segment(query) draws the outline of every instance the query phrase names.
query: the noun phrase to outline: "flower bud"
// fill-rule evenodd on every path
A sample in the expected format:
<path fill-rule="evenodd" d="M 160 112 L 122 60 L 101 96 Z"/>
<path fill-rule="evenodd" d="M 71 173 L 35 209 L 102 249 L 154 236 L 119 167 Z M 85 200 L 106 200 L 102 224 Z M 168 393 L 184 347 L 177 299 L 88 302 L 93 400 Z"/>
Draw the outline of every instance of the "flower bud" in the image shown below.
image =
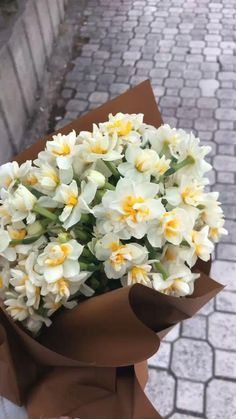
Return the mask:
<path fill-rule="evenodd" d="M 39 221 L 35 221 L 34 223 L 27 226 L 28 235 L 33 236 L 39 234 L 42 230 L 42 226 L 40 222 Z"/>
<path fill-rule="evenodd" d="M 95 170 L 89 170 L 89 171 L 86 175 L 87 179 L 92 182 L 96 184 L 98 188 L 103 188 L 105 184 L 106 180 L 104 175 L 101 173 Z"/>

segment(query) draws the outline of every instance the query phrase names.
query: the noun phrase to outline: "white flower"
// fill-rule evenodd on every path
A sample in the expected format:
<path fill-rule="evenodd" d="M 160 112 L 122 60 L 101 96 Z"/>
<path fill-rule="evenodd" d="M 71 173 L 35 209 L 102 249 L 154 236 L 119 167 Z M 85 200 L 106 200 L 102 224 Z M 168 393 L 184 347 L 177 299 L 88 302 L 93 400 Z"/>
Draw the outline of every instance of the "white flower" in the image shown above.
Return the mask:
<path fill-rule="evenodd" d="M 115 115 L 109 114 L 109 119 L 107 122 L 98 124 L 103 133 L 108 133 L 110 136 L 119 138 L 119 142 L 125 144 L 131 143 L 132 144 L 140 144 L 141 140 L 140 139 L 141 136 L 139 132 L 143 125 L 143 114 L 128 114 L 118 113 Z"/>
<path fill-rule="evenodd" d="M 7 307 L 6 310 L 12 318 L 16 321 L 24 321 L 30 314 L 29 309 L 27 306 L 23 296 L 16 293 L 10 292 L 9 292 L 7 296 L 8 297 L 4 302 L 5 306 Z"/>
<path fill-rule="evenodd" d="M 84 282 L 91 276 L 91 272 L 84 271 L 70 277 L 63 277 L 63 276 L 58 279 L 49 282 L 48 279 L 42 285 L 41 295 L 45 296 L 49 294 L 49 293 L 55 295 L 55 304 L 61 301 L 66 301 L 72 296 L 79 291 L 83 291 Z"/>
<path fill-rule="evenodd" d="M 187 263 L 189 267 L 191 267 L 195 264 L 195 260 L 193 256 L 193 252 L 191 247 L 185 246 L 176 246 L 169 243 L 168 243 L 164 246 L 161 258 L 161 262 L 166 266 L 173 265 L 177 264 L 178 265 L 182 264 L 186 262 Z"/>
<path fill-rule="evenodd" d="M 179 245 L 184 239 L 188 241 L 190 240 L 190 235 L 193 228 L 193 221 L 188 212 L 181 208 L 176 208 L 171 211 L 166 212 L 162 214 L 158 221 L 152 224 L 149 229 L 147 236 L 149 241 L 152 246 L 157 247 L 161 247 L 167 241 L 175 245 Z"/>
<path fill-rule="evenodd" d="M 49 317 L 62 307 L 64 307 L 70 309 L 74 308 L 74 307 L 78 304 L 77 301 L 67 301 L 63 299 L 57 302 L 55 300 L 57 296 L 55 294 L 49 293 L 44 297 L 44 304 L 43 306 L 46 310 L 47 308 L 47 313 L 48 317 Z"/>
<path fill-rule="evenodd" d="M 147 180 L 149 182 L 151 175 L 153 172 L 158 159 L 158 155 L 154 150 L 148 149 L 142 149 L 136 146 L 130 145 L 126 149 L 125 157 L 127 161 L 119 164 L 118 169 L 120 173 L 124 176 L 139 182 Z"/>
<path fill-rule="evenodd" d="M 161 125 L 158 129 L 150 129 L 148 134 L 149 136 L 149 142 L 150 142 L 153 149 L 157 151 L 158 155 L 161 152 L 165 153 L 169 153 L 173 154 L 175 152 L 177 145 L 181 142 L 182 138 L 183 132 L 174 128 L 172 128 L 167 124 L 163 124 L 165 125 Z"/>
<path fill-rule="evenodd" d="M 1 229 L 0 230 L 0 256 L 2 256 L 8 260 L 9 261 L 15 261 L 16 257 L 16 252 L 14 248 L 9 246 L 11 241 L 11 238 L 9 232 L 5 230 Z"/>
<path fill-rule="evenodd" d="M 219 242 L 221 235 L 227 235 L 228 233 L 224 226 L 225 221 L 223 211 L 218 200 L 219 194 L 216 192 L 212 192 L 205 194 L 202 200 L 202 204 L 203 208 L 200 215 L 202 221 L 209 226 L 209 238 L 214 242 Z"/>
<path fill-rule="evenodd" d="M 27 224 L 30 224 L 34 222 L 36 218 L 36 214 L 32 212 L 35 205 L 38 199 L 24 186 L 21 183 L 13 193 L 11 193 L 8 191 L 2 191 L 2 196 L 5 204 L 6 201 L 7 208 L 11 215 L 11 219 L 13 223 L 21 221 L 26 219 Z"/>
<path fill-rule="evenodd" d="M 107 234 L 100 240 L 98 240 L 95 246 L 95 254 L 98 259 L 105 261 L 104 265 L 104 269 L 107 277 L 115 279 L 120 278 L 125 274 L 128 268 L 140 262 L 146 261 L 148 253 L 146 248 L 136 243 L 122 244 L 119 239 L 115 234 Z"/>
<path fill-rule="evenodd" d="M 38 185 L 36 185 L 36 189 L 46 194 L 52 194 L 58 186 L 60 184 L 62 171 L 59 171 L 56 166 L 55 167 L 53 163 L 50 163 L 50 164 L 46 161 L 39 160 L 38 163 L 39 167 L 35 169 L 35 175 L 37 179 Z"/>
<path fill-rule="evenodd" d="M 34 267 L 37 257 L 36 253 L 32 252 L 26 260 L 21 260 L 17 266 L 9 272 L 11 273 L 10 283 L 14 288 L 17 293 L 25 297 L 26 297 L 26 306 L 32 306 L 36 309 L 40 308 L 39 307 L 40 301 L 40 294 L 41 290 L 40 287 L 42 279 L 41 279 L 40 275 L 35 272 Z"/>
<path fill-rule="evenodd" d="M 200 140 L 191 133 L 184 136 L 179 143 L 177 147 L 176 153 L 175 155 L 179 163 L 187 158 L 191 158 L 192 162 L 181 169 L 181 175 L 185 174 L 189 176 L 196 177 L 202 177 L 207 171 L 211 170 L 212 166 L 203 159 L 210 151 L 212 147 L 206 146 L 199 146 Z"/>
<path fill-rule="evenodd" d="M 20 166 L 19 165 L 15 160 L 14 162 L 10 162 L 0 166 L 0 188 L 4 187 L 2 188 L 8 189 L 12 187 L 17 180 L 22 180 L 26 178 L 29 173 L 30 170 L 32 170 L 32 163 L 31 161 L 27 161 Z"/>
<path fill-rule="evenodd" d="M 31 332 L 34 334 L 37 334 L 43 325 L 44 324 L 48 327 L 52 324 L 51 320 L 46 317 L 44 317 L 40 315 L 35 312 L 30 312 L 30 317 L 27 318 L 25 323 L 25 327 Z"/>
<path fill-rule="evenodd" d="M 53 136 L 53 140 L 47 141 L 46 145 L 46 149 L 39 154 L 39 160 L 47 161 L 48 162 L 55 161 L 59 169 L 66 170 L 71 170 L 74 157 L 78 154 L 77 136 L 74 130 L 69 133 L 70 134 L 65 135 L 59 134 Z M 39 161 L 36 159 L 36 163 L 38 166 Z"/>
<path fill-rule="evenodd" d="M 128 272 L 126 276 L 121 279 L 121 282 L 123 286 L 128 286 L 133 285 L 138 283 L 149 287 L 152 287 L 152 283 L 150 275 L 151 269 L 152 271 L 152 266 L 147 263 L 145 264 L 141 264 L 133 266 L 131 268 Z"/>
<path fill-rule="evenodd" d="M 87 172 L 86 172 L 85 176 L 88 181 L 91 182 L 95 183 L 99 189 L 104 187 L 106 180 L 105 176 L 100 172 L 96 170 L 91 169 Z"/>
<path fill-rule="evenodd" d="M 88 132 L 81 132 L 78 137 L 78 142 L 80 143 L 78 147 L 80 160 L 87 164 L 96 162 L 99 158 L 105 161 L 113 161 L 118 160 L 122 158 L 122 148 L 118 144 L 117 139 L 114 137 L 110 138 L 108 133 L 102 133 L 95 124 L 92 133 Z"/>
<path fill-rule="evenodd" d="M 210 258 L 210 256 L 214 249 L 214 246 L 212 242 L 208 239 L 209 232 L 209 228 L 210 227 L 206 226 L 199 231 L 193 230 L 192 233 L 192 243 L 191 245 L 194 250 L 195 254 L 195 262 L 197 259 L 197 257 L 207 262 Z"/>
<path fill-rule="evenodd" d="M 98 220 L 97 224 L 98 230 L 102 235 L 112 231 L 122 239 L 128 239 L 132 236 L 140 239 L 146 234 L 148 226 L 148 222 L 160 216 L 164 209 L 161 201 L 155 198 L 158 191 L 158 185 L 146 182 L 138 184 L 136 184 L 133 180 L 124 178 L 119 180 L 114 191 L 107 191 L 102 198 L 102 203 L 99 205 L 94 207 L 94 212 L 95 216 Z"/>
<path fill-rule="evenodd" d="M 166 159 L 165 155 L 164 155 L 161 157 L 160 158 L 157 154 L 157 158 L 153 169 L 152 175 L 156 177 L 158 180 L 160 177 L 160 176 L 164 175 L 169 168 L 170 168 L 170 164 L 171 160 L 170 159 Z"/>
<path fill-rule="evenodd" d="M 91 213 L 92 211 L 88 206 L 93 200 L 96 194 L 97 186 L 94 182 L 87 182 L 89 183 L 81 182 L 81 190 L 80 195 L 77 184 L 75 180 L 73 180 L 70 185 L 65 185 L 63 184 L 59 186 L 54 197 L 54 200 L 60 203 L 65 204 L 63 211 L 59 218 L 63 224 L 64 229 L 68 229 L 79 222 L 82 214 Z"/>
<path fill-rule="evenodd" d="M 196 207 L 202 203 L 204 186 L 206 183 L 205 179 L 198 180 L 200 179 L 189 179 L 189 177 L 183 175 L 180 178 L 179 186 L 174 187 L 170 187 L 166 189 L 165 199 L 173 206 L 178 206 L 183 203 L 189 205 Z"/>
<path fill-rule="evenodd" d="M 152 279 L 153 277 L 153 288 L 162 293 L 173 296 L 179 297 L 183 297 L 192 294 L 194 289 L 194 281 L 201 275 L 190 272 L 192 271 L 186 266 L 184 265 L 179 265 L 173 264 L 172 267 L 172 271 L 169 277 L 165 281 L 161 274 L 157 273 L 153 274 Z"/>
<path fill-rule="evenodd" d="M 65 279 L 73 277 L 80 273 L 80 265 L 78 260 L 83 250 L 83 246 L 79 244 L 76 240 L 70 240 L 66 243 L 60 243 L 56 241 L 49 243 L 44 250 L 42 254 L 39 255 L 37 260 L 38 266 L 37 270 L 40 274 L 44 275 L 45 281 L 49 284 L 54 282 L 62 278 L 66 278 Z"/>

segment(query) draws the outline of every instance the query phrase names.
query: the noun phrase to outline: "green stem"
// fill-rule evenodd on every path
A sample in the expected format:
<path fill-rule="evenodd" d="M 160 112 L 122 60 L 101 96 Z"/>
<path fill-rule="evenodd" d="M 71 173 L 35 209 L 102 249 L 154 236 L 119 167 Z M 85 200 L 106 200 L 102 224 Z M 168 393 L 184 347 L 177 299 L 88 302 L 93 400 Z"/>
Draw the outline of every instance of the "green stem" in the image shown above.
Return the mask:
<path fill-rule="evenodd" d="M 14 246 L 19 245 L 26 245 L 31 244 L 37 241 L 45 232 L 46 231 L 41 231 L 41 233 L 40 234 L 29 237 L 23 238 L 25 239 L 17 240 L 12 240 L 10 243 L 10 245 Z"/>
<path fill-rule="evenodd" d="M 102 189 L 98 190 L 97 191 L 95 197 L 95 203 L 98 204 L 102 201 L 103 195 L 104 195 L 106 191 Z"/>
<path fill-rule="evenodd" d="M 115 186 L 108 182 L 105 182 L 104 189 L 115 190 Z"/>
<path fill-rule="evenodd" d="M 171 175 L 175 173 L 179 170 L 186 166 L 194 163 L 195 161 L 193 157 L 191 156 L 187 156 L 184 160 L 180 162 L 175 164 L 169 169 L 167 171 L 164 175 L 166 177 Z"/>
<path fill-rule="evenodd" d="M 53 221 L 56 221 L 57 219 L 57 215 L 56 215 L 45 208 L 42 207 L 37 204 L 35 204 L 34 207 L 34 211 L 39 214 Z"/>
<path fill-rule="evenodd" d="M 107 167 L 115 177 L 120 177 L 120 173 L 119 172 L 114 164 L 114 163 L 108 161 L 104 161 L 104 162 Z"/>
<path fill-rule="evenodd" d="M 166 154 L 169 150 L 169 145 L 166 141 L 166 143 L 164 143 L 163 147 L 159 154 L 160 158 L 161 157 Z"/>
<path fill-rule="evenodd" d="M 168 277 L 168 275 L 162 263 L 160 262 L 154 262 L 154 264 L 153 264 L 155 269 L 156 269 L 157 272 L 161 273 L 162 276 L 165 281 Z"/>

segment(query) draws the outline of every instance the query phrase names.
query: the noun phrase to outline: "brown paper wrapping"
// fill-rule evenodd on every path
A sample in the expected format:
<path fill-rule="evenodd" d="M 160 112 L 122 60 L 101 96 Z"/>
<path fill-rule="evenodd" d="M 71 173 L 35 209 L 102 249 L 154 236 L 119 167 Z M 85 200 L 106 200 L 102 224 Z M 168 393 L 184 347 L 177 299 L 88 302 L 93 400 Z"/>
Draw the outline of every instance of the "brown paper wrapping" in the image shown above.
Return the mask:
<path fill-rule="evenodd" d="M 12 321 L 0 303 L 0 394 L 18 405 L 25 404 L 29 419 L 38 419 L 65 416 L 83 419 L 156 419 L 161 418 L 143 392 L 147 379 L 147 367 L 146 360 L 158 350 L 161 340 L 175 324 L 193 315 L 221 290 L 222 286 L 209 278 L 209 264 L 199 263 L 197 268 L 201 273 L 192 296 L 187 298 L 178 298 L 167 296 L 139 284 L 117 290 L 86 300 L 72 310 L 63 310 L 55 316 L 52 326 L 44 330 L 38 341 L 34 339 L 17 324 Z M 108 113 L 144 113 L 145 122 L 159 127 L 162 122 L 150 84 L 147 80 L 133 89 L 66 126 L 59 132 L 68 133 L 74 128 L 77 132 L 83 130 L 91 130 L 93 124 L 107 120 Z M 50 137 L 47 137 L 17 156 L 16 160 L 21 163 L 28 159 L 34 159 Z"/>

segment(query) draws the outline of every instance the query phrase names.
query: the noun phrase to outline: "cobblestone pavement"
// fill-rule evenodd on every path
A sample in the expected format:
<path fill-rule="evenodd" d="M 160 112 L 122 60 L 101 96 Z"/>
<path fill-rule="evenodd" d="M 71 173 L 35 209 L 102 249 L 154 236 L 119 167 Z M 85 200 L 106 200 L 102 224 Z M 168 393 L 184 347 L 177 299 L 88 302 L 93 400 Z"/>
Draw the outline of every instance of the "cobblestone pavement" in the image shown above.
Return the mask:
<path fill-rule="evenodd" d="M 165 418 L 180 419 L 202 418 L 215 419 L 236 419 L 236 227 L 236 187 L 235 183 L 236 161 L 236 137 L 234 131 L 236 127 L 236 45 L 235 41 L 236 7 L 235 0 L 98 0 L 88 0 L 84 9 L 84 19 L 80 31 L 83 47 L 71 63 L 71 70 L 67 72 L 61 93 L 54 110 L 54 114 L 65 107 L 66 113 L 57 125 L 58 129 L 79 115 L 117 95 L 147 78 L 150 78 L 164 121 L 174 126 L 192 130 L 200 136 L 204 144 L 211 145 L 212 151 L 210 158 L 214 168 L 210 175 L 211 188 L 220 191 L 226 217 L 229 234 L 217 248 L 211 276 L 229 285 L 215 300 L 209 303 L 198 315 L 175 328 L 162 344 L 159 353 L 150 360 L 150 380 L 146 391 L 156 407 Z M 75 14 L 78 6 L 74 2 Z"/>

